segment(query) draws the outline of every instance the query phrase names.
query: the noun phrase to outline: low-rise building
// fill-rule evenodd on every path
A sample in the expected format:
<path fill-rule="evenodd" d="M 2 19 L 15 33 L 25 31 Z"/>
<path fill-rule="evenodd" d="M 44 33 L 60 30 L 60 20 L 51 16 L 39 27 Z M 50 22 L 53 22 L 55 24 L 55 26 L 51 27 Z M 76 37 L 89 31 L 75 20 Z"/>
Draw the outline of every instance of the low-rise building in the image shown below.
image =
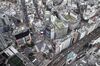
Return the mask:
<path fill-rule="evenodd" d="M 26 44 L 31 44 L 32 40 L 31 35 L 29 30 L 30 29 L 24 26 L 21 27 L 18 27 L 17 29 L 13 31 L 13 35 L 15 36 L 16 41 L 19 46 L 22 46 Z"/>

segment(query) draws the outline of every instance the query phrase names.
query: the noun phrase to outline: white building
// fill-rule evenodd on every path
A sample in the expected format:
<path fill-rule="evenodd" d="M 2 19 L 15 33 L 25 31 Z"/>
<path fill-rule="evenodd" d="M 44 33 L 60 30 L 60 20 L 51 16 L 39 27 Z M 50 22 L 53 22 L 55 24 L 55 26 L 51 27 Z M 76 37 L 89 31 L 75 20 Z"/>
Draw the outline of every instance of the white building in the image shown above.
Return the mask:
<path fill-rule="evenodd" d="M 96 6 L 97 7 L 96 5 L 92 6 L 88 5 L 87 8 L 87 10 L 85 12 L 84 10 L 83 17 L 86 21 L 87 20 L 94 16 L 97 12 Z"/>
<path fill-rule="evenodd" d="M 68 38 L 62 41 L 61 39 L 60 39 L 56 41 L 55 53 L 57 54 L 61 52 L 63 50 L 69 47 L 70 45 L 71 47 L 72 39 L 70 35 L 69 37 L 66 37 Z"/>
<path fill-rule="evenodd" d="M 9 57 L 13 56 L 19 52 L 12 46 L 11 46 L 9 47 L 8 48 L 4 50 L 4 53 L 8 55 Z"/>

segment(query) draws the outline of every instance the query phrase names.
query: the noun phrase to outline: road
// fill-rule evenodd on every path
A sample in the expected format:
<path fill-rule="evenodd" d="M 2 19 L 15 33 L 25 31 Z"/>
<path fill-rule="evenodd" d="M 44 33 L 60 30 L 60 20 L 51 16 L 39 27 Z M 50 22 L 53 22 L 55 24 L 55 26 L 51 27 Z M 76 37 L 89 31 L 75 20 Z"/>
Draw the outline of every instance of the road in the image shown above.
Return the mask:
<path fill-rule="evenodd" d="M 76 53 L 77 55 L 78 53 L 81 49 L 82 49 L 84 45 L 90 43 L 92 39 L 93 40 L 94 40 L 100 37 L 100 28 L 98 28 L 96 29 L 88 35 L 86 36 L 82 39 L 76 43 L 71 47 L 64 50 L 53 58 L 52 61 L 47 65 L 50 66 L 56 66 L 54 64 L 56 63 L 60 63 L 61 61 L 60 60 L 63 58 L 67 58 L 66 57 L 68 54 L 69 53 L 72 51 Z M 63 57 L 59 59 L 59 61 L 57 62 L 57 59 L 61 56 L 63 55 Z M 58 65 L 61 66 L 63 65 Z"/>
<path fill-rule="evenodd" d="M 33 64 L 27 57 L 20 53 L 16 54 L 24 63 L 26 66 L 36 66 L 34 65 Z"/>

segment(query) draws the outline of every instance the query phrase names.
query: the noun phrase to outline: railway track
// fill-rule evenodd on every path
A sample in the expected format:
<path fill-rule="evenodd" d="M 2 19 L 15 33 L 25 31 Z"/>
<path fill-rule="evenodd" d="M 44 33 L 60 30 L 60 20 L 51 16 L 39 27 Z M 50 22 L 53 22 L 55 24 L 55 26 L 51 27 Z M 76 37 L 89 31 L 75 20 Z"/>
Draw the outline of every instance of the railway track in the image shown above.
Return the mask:
<path fill-rule="evenodd" d="M 81 48 L 82 50 L 82 47 L 86 44 L 90 43 L 92 39 L 93 40 L 94 40 L 100 37 L 100 28 L 98 28 L 96 29 L 92 32 L 84 37 L 84 38 L 80 40 L 71 47 L 69 48 L 64 49 L 63 51 L 54 57 L 52 61 L 47 65 L 50 66 L 56 66 L 53 64 L 57 63 L 57 60 L 60 56 L 62 57 L 62 58 L 60 58 L 58 62 L 59 64 L 61 59 L 64 58 L 72 51 L 76 53 L 78 53 Z M 62 56 L 60 55 L 63 55 L 63 57 Z M 61 66 L 60 64 L 59 66 Z"/>

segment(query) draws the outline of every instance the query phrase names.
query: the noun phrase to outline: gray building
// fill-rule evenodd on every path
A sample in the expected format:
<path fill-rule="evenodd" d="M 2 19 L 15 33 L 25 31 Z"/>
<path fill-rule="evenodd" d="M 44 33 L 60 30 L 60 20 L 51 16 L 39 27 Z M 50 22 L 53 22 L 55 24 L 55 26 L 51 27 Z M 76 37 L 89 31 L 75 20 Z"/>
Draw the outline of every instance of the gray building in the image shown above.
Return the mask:
<path fill-rule="evenodd" d="M 6 48 L 8 46 L 3 36 L 2 35 L 1 33 L 0 35 L 0 49 L 2 50 Z"/>

